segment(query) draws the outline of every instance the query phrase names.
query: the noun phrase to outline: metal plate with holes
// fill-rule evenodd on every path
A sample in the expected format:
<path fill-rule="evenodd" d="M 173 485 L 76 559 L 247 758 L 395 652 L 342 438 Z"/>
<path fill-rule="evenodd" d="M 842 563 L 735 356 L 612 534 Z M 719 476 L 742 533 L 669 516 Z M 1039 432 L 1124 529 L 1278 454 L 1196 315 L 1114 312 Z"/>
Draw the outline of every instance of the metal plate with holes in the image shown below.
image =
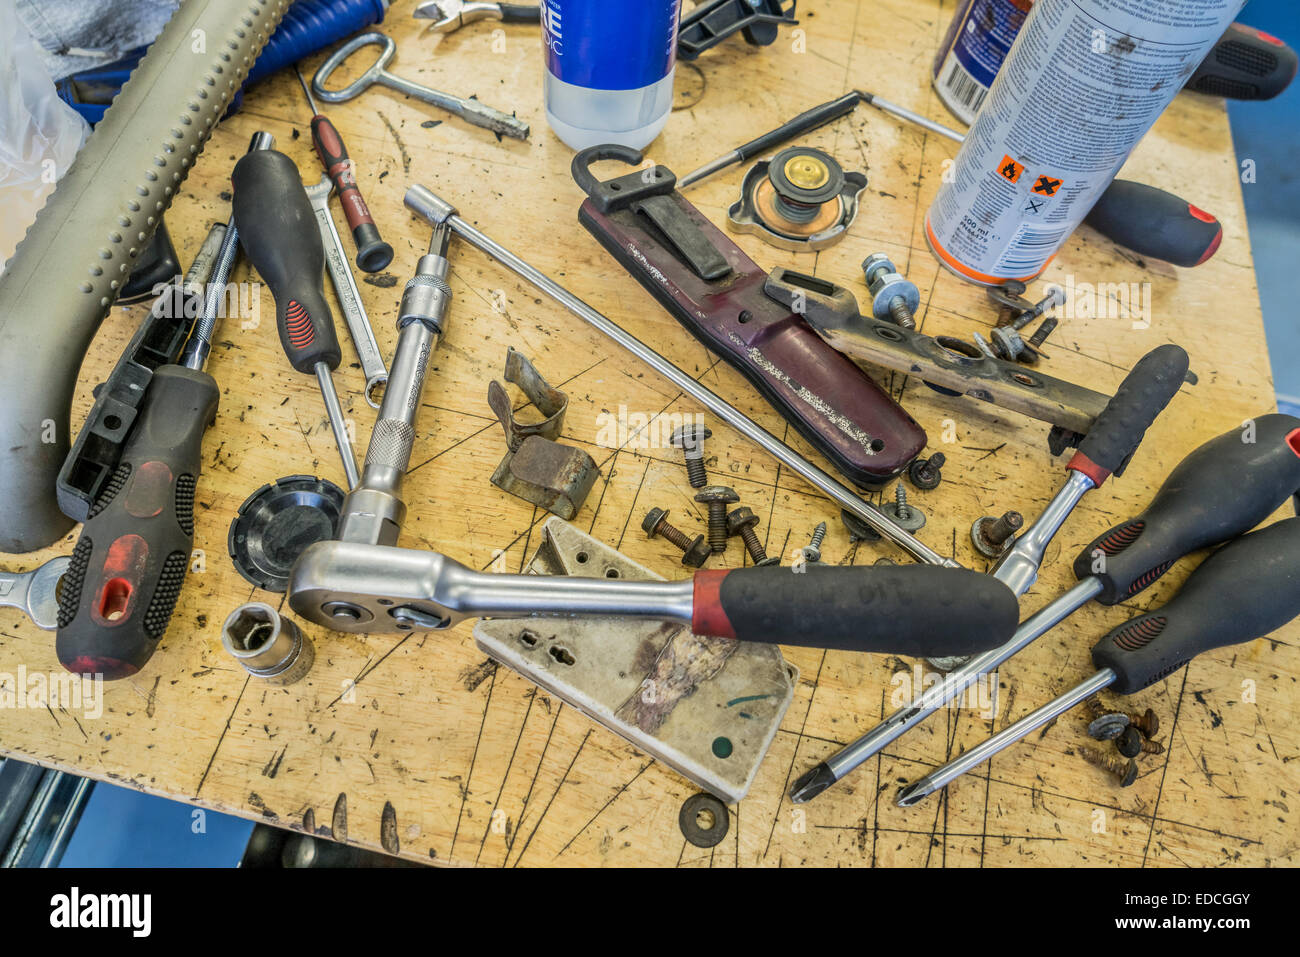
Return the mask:
<path fill-rule="evenodd" d="M 784 661 L 778 647 L 695 636 L 681 625 L 614 618 L 479 620 L 472 633 L 483 652 L 542 687 L 721 799 L 732 803 L 744 797 L 791 701 L 799 671 Z M 619 578 L 660 581 L 665 579 L 560 519 L 551 517 L 543 524 L 543 541 L 524 571 L 529 574 Z"/>

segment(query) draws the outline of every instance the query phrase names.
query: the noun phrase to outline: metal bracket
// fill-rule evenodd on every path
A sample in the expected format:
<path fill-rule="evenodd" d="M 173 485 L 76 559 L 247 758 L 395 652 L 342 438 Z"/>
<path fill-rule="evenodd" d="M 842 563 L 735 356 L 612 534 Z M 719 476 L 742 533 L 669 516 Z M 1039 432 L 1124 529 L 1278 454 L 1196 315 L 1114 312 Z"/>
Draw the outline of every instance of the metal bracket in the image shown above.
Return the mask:
<path fill-rule="evenodd" d="M 785 662 L 777 646 L 696 636 L 681 624 L 616 617 L 576 619 L 480 620 L 472 630 L 479 649 L 590 717 L 719 798 L 733 803 L 745 797 L 793 696 L 798 670 Z M 660 576 L 556 517 L 542 525 L 542 541 L 524 573 L 641 581 L 664 581 Z"/>

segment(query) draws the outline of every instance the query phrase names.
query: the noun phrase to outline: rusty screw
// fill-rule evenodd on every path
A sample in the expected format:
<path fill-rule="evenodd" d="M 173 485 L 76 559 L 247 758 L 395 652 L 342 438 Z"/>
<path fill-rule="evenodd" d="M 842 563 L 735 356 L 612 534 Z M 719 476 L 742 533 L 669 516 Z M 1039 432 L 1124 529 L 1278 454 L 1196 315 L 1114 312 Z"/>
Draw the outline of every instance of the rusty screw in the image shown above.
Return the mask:
<path fill-rule="evenodd" d="M 667 522 L 668 511 L 660 508 L 652 508 L 645 517 L 642 523 L 643 530 L 652 538 L 658 535 L 664 538 L 683 552 L 682 564 L 696 568 L 702 567 L 711 552 L 702 535 L 691 538 Z"/>
<path fill-rule="evenodd" d="M 1039 349 L 1059 324 L 1059 320 L 1055 317 L 1047 317 L 1040 325 L 1032 335 L 1028 341 L 1030 346 L 1037 350 Z"/>
<path fill-rule="evenodd" d="M 1141 753 L 1154 754 L 1160 754 L 1164 752 L 1165 748 L 1163 744 L 1146 739 L 1136 726 L 1129 724 L 1115 741 L 1116 748 L 1121 755 L 1128 758 L 1135 758 Z"/>
<path fill-rule="evenodd" d="M 1127 787 L 1133 784 L 1136 779 L 1138 771 L 1136 762 L 1132 759 L 1124 759 L 1114 755 L 1106 754 L 1091 748 L 1085 748 L 1080 750 L 1081 755 L 1085 761 L 1111 774 L 1119 783 L 1121 787 Z"/>
<path fill-rule="evenodd" d="M 760 518 L 749 508 L 742 506 L 729 513 L 727 520 L 728 535 L 733 536 L 740 536 L 751 559 L 756 566 L 763 567 L 778 564 L 778 559 L 768 557 L 764 547 L 754 529 Z"/>
<path fill-rule="evenodd" d="M 1023 526 L 1023 516 L 1017 511 L 1007 511 L 1000 517 L 995 519 L 991 516 L 985 516 L 976 520 L 971 529 L 971 541 L 978 552 L 988 558 L 999 558 Z"/>
<path fill-rule="evenodd" d="M 908 468 L 908 476 L 914 486 L 922 490 L 932 490 L 938 486 L 942 480 L 941 469 L 946 462 L 946 458 L 943 453 L 937 453 L 926 459 L 915 459 Z"/>
<path fill-rule="evenodd" d="M 707 476 L 704 464 L 702 447 L 705 439 L 711 438 L 712 432 L 705 427 L 697 425 L 687 425 L 675 429 L 670 438 L 670 444 L 683 450 L 685 457 L 685 463 L 690 485 L 695 488 L 704 488 L 707 483 Z"/>
<path fill-rule="evenodd" d="M 1152 709 L 1148 708 L 1142 715 L 1133 714 L 1129 716 L 1132 724 L 1148 739 L 1154 738 L 1159 732 L 1159 719 Z"/>
<path fill-rule="evenodd" d="M 732 488 L 721 486 L 707 486 L 695 495 L 695 500 L 707 506 L 708 512 L 708 528 L 707 532 L 709 547 L 715 553 L 725 552 L 728 538 L 727 515 L 727 506 L 739 502 L 739 496 Z"/>

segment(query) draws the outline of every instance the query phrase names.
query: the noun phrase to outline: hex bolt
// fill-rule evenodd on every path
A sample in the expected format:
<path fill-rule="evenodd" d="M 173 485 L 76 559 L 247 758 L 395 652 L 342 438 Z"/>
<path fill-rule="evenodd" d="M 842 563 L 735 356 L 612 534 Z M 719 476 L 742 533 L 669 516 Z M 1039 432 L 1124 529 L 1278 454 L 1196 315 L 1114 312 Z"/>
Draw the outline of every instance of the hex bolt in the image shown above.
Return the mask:
<path fill-rule="evenodd" d="M 895 502 L 881 505 L 881 510 L 891 517 L 899 525 L 909 531 L 917 531 L 926 524 L 926 517 L 920 509 L 908 503 L 905 485 L 900 481 L 895 488 Z"/>
<path fill-rule="evenodd" d="M 707 486 L 695 495 L 695 500 L 707 506 L 708 514 L 707 536 L 710 549 L 715 553 L 725 552 L 728 538 L 727 506 L 739 502 L 739 496 L 732 488 L 721 486 Z"/>
<path fill-rule="evenodd" d="M 1085 761 L 1111 774 L 1118 782 L 1121 787 L 1129 787 L 1136 779 L 1138 771 L 1136 762 L 1132 758 L 1126 759 L 1110 754 L 1106 754 L 1091 748 L 1084 748 L 1079 751 Z"/>
<path fill-rule="evenodd" d="M 1017 511 L 1006 511 L 1001 517 L 984 516 L 976 520 L 971 529 L 971 540 L 977 551 L 983 556 L 996 559 L 1009 547 L 1024 524 L 1023 516 Z"/>
<path fill-rule="evenodd" d="M 1154 738 L 1159 732 L 1159 721 L 1158 717 L 1151 708 L 1147 708 L 1142 715 L 1134 714 L 1129 715 L 1130 722 L 1135 727 L 1148 739 Z"/>
<path fill-rule="evenodd" d="M 1030 346 L 1037 350 L 1039 349 L 1059 324 L 1059 320 L 1055 317 L 1048 317 L 1042 322 L 1038 328 L 1032 335 L 1028 341 Z"/>
<path fill-rule="evenodd" d="M 912 330 L 916 329 L 915 312 L 919 305 L 919 291 L 915 285 L 897 272 L 891 260 L 884 253 L 874 253 L 861 263 L 865 279 L 873 297 L 873 315 L 878 319 L 892 322 L 905 329 Z"/>
<path fill-rule="evenodd" d="M 1116 749 L 1123 757 L 1134 758 L 1141 754 L 1162 754 L 1165 749 L 1164 744 L 1146 739 L 1137 727 L 1130 723 L 1115 740 Z"/>
<path fill-rule="evenodd" d="M 934 490 L 942 481 L 941 469 L 946 462 L 946 458 L 943 453 L 937 453 L 926 459 L 915 459 L 908 468 L 908 476 L 914 486 L 922 490 Z"/>
<path fill-rule="evenodd" d="M 696 568 L 702 567 L 711 552 L 702 534 L 693 539 L 667 522 L 668 510 L 653 507 L 643 519 L 642 527 L 649 537 L 661 536 L 683 552 L 682 564 Z"/>
<path fill-rule="evenodd" d="M 689 483 L 694 488 L 704 488 L 707 484 L 707 479 L 702 448 L 704 440 L 712 437 L 711 429 L 698 425 L 689 425 L 676 428 L 670 438 L 670 444 L 683 450 Z"/>
<path fill-rule="evenodd" d="M 810 543 L 801 549 L 802 558 L 807 563 L 816 563 L 821 561 L 821 546 L 827 533 L 827 526 L 826 522 L 820 522 L 815 528 L 810 539 Z"/>
<path fill-rule="evenodd" d="M 755 531 L 755 527 L 759 520 L 758 516 L 748 507 L 742 506 L 729 513 L 727 517 L 728 534 L 732 537 L 739 534 L 749 555 L 755 566 L 764 567 L 777 564 L 779 559 L 768 557 L 764 548 Z"/>

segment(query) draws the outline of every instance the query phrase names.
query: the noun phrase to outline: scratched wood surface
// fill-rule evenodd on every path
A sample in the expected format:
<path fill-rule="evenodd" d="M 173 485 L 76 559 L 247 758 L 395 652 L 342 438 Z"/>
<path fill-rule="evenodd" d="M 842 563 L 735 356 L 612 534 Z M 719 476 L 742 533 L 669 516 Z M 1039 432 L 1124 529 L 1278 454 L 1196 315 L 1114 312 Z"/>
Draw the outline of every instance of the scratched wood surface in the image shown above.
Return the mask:
<path fill-rule="evenodd" d="M 101 717 L 59 707 L 0 712 L 0 748 L 12 755 L 169 797 L 426 861 L 463 865 L 1214 865 L 1295 863 L 1297 828 L 1290 807 L 1299 788 L 1300 627 L 1205 657 L 1130 702 L 1158 712 L 1167 753 L 1143 758 L 1139 782 L 1123 791 L 1077 755 L 1088 739 L 1073 713 L 912 810 L 893 806 L 894 789 L 1083 678 L 1094 638 L 1129 616 L 1167 598 L 1187 575 L 1187 562 L 1126 608 L 1088 607 L 1002 668 L 994 720 L 969 707 L 939 713 L 812 804 L 795 809 L 784 794 L 798 775 L 877 722 L 915 661 L 788 648 L 803 677 L 749 797 L 732 809 L 729 835 L 710 851 L 688 845 L 676 821 L 691 784 L 474 649 L 468 624 L 438 635 L 347 636 L 304 625 L 317 646 L 317 664 L 305 682 L 277 691 L 247 677 L 220 649 L 219 628 L 228 611 L 247 599 L 277 600 L 248 586 L 230 566 L 224 542 L 237 506 L 259 485 L 298 472 L 344 481 L 314 381 L 291 372 L 277 346 L 270 295 L 262 289 L 260 321 L 226 320 L 209 367 L 222 389 L 220 414 L 206 441 L 195 532 L 203 569 L 190 575 L 168 635 L 142 674 L 106 687 Z M 500 549 L 514 571 L 531 555 L 545 514 L 488 484 L 505 444 L 484 396 L 512 344 L 571 398 L 564 440 L 590 450 L 603 473 L 575 524 L 670 577 L 682 574 L 674 551 L 638 529 L 648 507 L 669 507 L 684 526 L 701 522 L 675 451 L 659 444 L 655 416 L 702 411 L 673 387 L 474 249 L 453 243 L 450 326 L 431 363 L 406 495 L 410 510 L 401 540 L 486 569 Z M 548 130 L 541 105 L 539 40 L 535 28 L 480 23 L 443 38 L 422 33 L 408 0 L 397 0 L 383 29 L 399 41 L 394 72 L 517 113 L 533 125 L 528 142 L 507 141 L 382 88 L 326 110 L 349 144 L 365 195 L 397 258 L 360 287 L 385 356 L 392 356 L 397 298 L 430 234 L 401 204 L 406 187 L 422 182 L 459 206 L 463 216 L 592 303 L 803 453 L 809 450 L 739 377 L 688 336 L 575 222 L 581 195 L 567 172 L 572 154 Z M 1232 143 L 1222 102 L 1182 95 L 1138 150 L 1126 175 L 1183 192 L 1222 217 L 1228 238 L 1212 263 L 1191 271 L 1136 260 L 1085 227 L 1068 242 L 1046 280 L 1151 284 L 1150 327 L 1135 328 L 1131 316 L 1065 319 L 1051 343 L 1048 372 L 1110 392 L 1140 355 L 1169 340 L 1187 348 L 1200 383 L 1182 388 L 1123 478 L 1088 496 L 1050 548 L 1040 581 L 1022 601 L 1027 613 L 1068 587 L 1071 556 L 1102 529 L 1140 509 L 1165 474 L 1194 446 L 1272 407 L 1272 390 Z M 798 31 L 761 50 L 734 39 L 677 70 L 677 111 L 647 155 L 681 173 L 816 103 L 857 86 L 953 124 L 929 87 L 927 69 L 952 13 L 953 0 L 805 1 Z M 866 299 L 858 262 L 881 249 L 921 288 L 923 332 L 968 337 L 993 323 L 982 292 L 942 271 L 924 246 L 922 217 L 957 146 L 866 108 L 804 138 L 871 179 L 850 237 L 821 254 L 786 254 L 745 235 L 736 241 L 766 269 L 783 263 L 844 284 Z M 929 517 L 920 538 L 963 563 L 984 569 L 967 536 L 974 518 L 1014 507 L 1033 517 L 1063 481 L 1041 423 L 936 394 L 911 377 L 876 372 L 949 458 L 940 489 L 911 496 Z M 254 129 L 269 129 L 311 182 L 318 178 L 301 91 L 289 73 L 264 82 L 214 135 L 167 218 L 186 263 L 211 222 L 228 218 L 228 175 Z M 759 513 L 768 550 L 789 553 L 821 519 L 831 524 L 824 559 L 854 565 L 907 557 L 891 545 L 852 546 L 830 502 L 717 420 L 707 465 Z M 9 609 L 0 614 L 0 680 L 58 670 L 51 637 Z M 74 427 L 142 314 L 117 308 L 105 323 L 80 379 Z M 336 379 L 362 451 L 374 421 L 349 344 Z M 743 174 L 735 168 L 688 191 L 692 202 L 720 223 Z M 596 441 L 618 410 L 650 417 L 651 427 L 614 448 Z M 71 550 L 73 535 L 46 551 L 4 560 L 22 569 Z M 744 561 L 737 539 L 716 567 Z"/>

